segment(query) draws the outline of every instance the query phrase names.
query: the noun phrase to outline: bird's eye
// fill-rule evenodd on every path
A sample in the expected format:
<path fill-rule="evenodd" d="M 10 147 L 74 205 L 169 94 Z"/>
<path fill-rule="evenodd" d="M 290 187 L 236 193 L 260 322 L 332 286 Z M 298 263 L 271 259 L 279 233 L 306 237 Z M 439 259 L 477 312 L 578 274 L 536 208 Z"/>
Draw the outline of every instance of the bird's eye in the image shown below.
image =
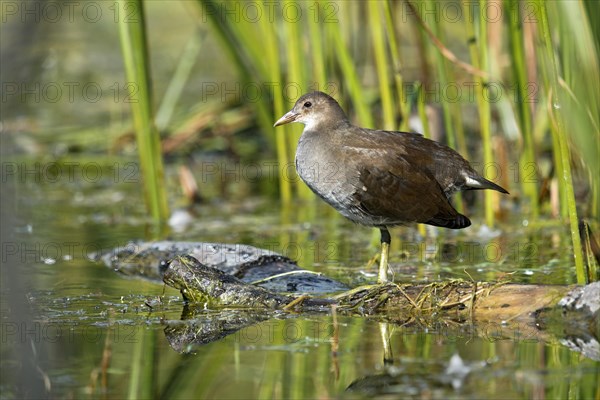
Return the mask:
<path fill-rule="evenodd" d="M 304 103 L 304 107 L 306 108 L 310 108 L 312 105 L 312 103 L 308 101 Z"/>

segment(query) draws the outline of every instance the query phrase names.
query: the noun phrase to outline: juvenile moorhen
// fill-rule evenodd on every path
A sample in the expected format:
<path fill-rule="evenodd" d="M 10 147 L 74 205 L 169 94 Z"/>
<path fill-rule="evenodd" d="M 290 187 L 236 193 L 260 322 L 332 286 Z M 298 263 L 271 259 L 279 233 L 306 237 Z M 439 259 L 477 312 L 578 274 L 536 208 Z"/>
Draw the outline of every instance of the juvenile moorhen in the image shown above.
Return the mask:
<path fill-rule="evenodd" d="M 471 222 L 467 217 L 457 212 L 448 200 L 454 192 L 477 189 L 491 189 L 504 193 L 508 193 L 505 189 L 479 175 L 460 154 L 446 146 L 414 133 L 366 129 L 353 125 L 335 99 L 322 92 L 317 91 L 301 96 L 290 111 L 281 117 L 273 126 L 296 122 L 304 123 L 305 127 L 298 143 L 295 160 L 297 172 L 310 189 L 347 218 L 359 224 L 380 228 L 381 237 L 381 252 L 378 283 L 387 282 L 388 255 L 391 238 L 387 227 L 412 223 L 420 223 L 452 229 L 461 229 L 470 226 Z"/>

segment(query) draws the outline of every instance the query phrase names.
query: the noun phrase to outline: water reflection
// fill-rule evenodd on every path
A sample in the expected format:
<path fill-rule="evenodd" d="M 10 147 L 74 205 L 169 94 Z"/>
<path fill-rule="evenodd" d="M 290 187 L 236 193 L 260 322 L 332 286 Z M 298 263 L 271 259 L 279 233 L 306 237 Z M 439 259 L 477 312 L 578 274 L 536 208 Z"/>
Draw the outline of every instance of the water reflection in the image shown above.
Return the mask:
<path fill-rule="evenodd" d="M 17 296 L 3 279 L 3 315 L 8 315 L 8 296 L 16 296 L 31 310 L 31 320 L 3 320 L 2 393 L 14 394 L 15 366 L 20 360 L 4 348 L 34 349 L 30 355 L 31 373 L 39 383 L 38 393 L 49 393 L 56 397 L 79 397 L 83 395 L 125 397 L 134 381 L 152 397 L 337 397 L 344 394 L 357 397 L 386 394 L 407 397 L 529 397 L 540 394 L 559 399 L 572 392 L 589 399 L 597 390 L 598 363 L 583 357 L 555 341 L 537 335 L 527 327 L 496 324 L 465 326 L 446 321 L 435 325 L 404 324 L 407 321 L 388 321 L 387 333 L 382 337 L 381 320 L 338 315 L 336 324 L 331 315 L 274 316 L 260 315 L 262 322 L 229 312 L 223 319 L 213 310 L 203 310 L 190 325 L 181 319 L 184 306 L 177 291 L 152 282 L 124 277 L 91 260 L 91 253 L 125 246 L 130 240 L 147 238 L 148 227 L 135 184 L 109 180 L 96 182 L 33 183 L 20 187 L 19 197 L 29 212 L 19 214 L 18 230 L 4 245 L 5 255 L 25 284 Z M 376 267 L 366 263 L 377 251 L 378 237 L 365 228 L 357 229 L 319 201 L 300 202 L 284 208 L 273 195 L 203 203 L 186 230 L 169 234 L 173 240 L 243 243 L 279 252 L 297 260 L 301 267 L 318 271 L 352 286 L 372 282 Z M 517 221 L 501 225 L 496 232 L 482 232 L 477 225 L 460 233 L 430 231 L 426 239 L 414 228 L 395 228 L 390 264 L 398 282 L 427 282 L 450 278 L 489 280 L 562 284 L 574 281 L 567 230 L 561 225 L 550 221 L 524 227 Z M 465 374 L 451 368 L 454 355 L 461 357 Z M 221 327 L 208 341 L 202 332 L 213 324 Z M 178 338 L 166 329 L 185 329 L 185 335 Z M 98 162 L 110 171 L 115 161 Z M 160 305 L 153 300 L 162 296 Z"/>

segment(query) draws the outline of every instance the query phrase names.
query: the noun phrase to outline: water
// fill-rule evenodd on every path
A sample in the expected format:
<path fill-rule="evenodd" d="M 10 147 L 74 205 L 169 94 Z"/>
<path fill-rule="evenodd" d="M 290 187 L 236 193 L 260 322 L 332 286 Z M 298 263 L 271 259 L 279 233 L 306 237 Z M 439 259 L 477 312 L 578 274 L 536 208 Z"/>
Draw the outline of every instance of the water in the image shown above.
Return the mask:
<path fill-rule="evenodd" d="M 72 179 L 49 180 L 43 173 L 24 176 L 12 194 L 17 211 L 11 238 L 3 241 L 3 259 L 2 283 L 2 398 L 19 398 L 16 383 L 24 374 L 31 394 L 63 398 L 146 396 L 178 398 L 316 398 L 381 396 L 419 398 L 592 398 L 598 394 L 599 363 L 571 351 L 552 338 L 536 335 L 531 327 L 503 325 L 501 321 L 473 326 L 448 320 L 426 323 L 417 320 L 386 324 L 374 317 L 284 314 L 238 330 L 217 341 L 190 348 L 191 354 L 180 354 L 172 349 L 165 335 L 166 322 L 180 320 L 184 304 L 176 290 L 140 279 L 126 278 L 91 260 L 91 253 L 125 245 L 129 240 L 149 238 L 155 232 L 145 217 L 137 180 L 113 179 L 128 169 L 130 159 L 97 160 L 102 178 L 84 180 L 78 167 Z M 319 271 L 351 285 L 375 282 L 376 267 L 365 264 L 378 250 L 378 234 L 345 221 L 319 200 L 282 207 L 277 197 L 263 194 L 235 180 L 226 184 L 226 195 L 196 208 L 197 217 L 182 231 L 166 233 L 171 240 L 211 241 L 248 244 L 276 250 L 297 260 L 302 267 Z M 426 282 L 455 278 L 568 285 L 575 280 L 567 226 L 550 220 L 524 225 L 517 214 L 491 231 L 481 226 L 481 212 L 472 209 L 473 227 L 460 232 L 432 231 L 425 240 L 414 227 L 394 229 L 391 256 L 392 268 L 397 282 Z M 168 166 L 172 205 L 179 199 L 174 176 L 175 166 Z M 208 308 L 197 317 L 198 324 L 219 314 Z"/>

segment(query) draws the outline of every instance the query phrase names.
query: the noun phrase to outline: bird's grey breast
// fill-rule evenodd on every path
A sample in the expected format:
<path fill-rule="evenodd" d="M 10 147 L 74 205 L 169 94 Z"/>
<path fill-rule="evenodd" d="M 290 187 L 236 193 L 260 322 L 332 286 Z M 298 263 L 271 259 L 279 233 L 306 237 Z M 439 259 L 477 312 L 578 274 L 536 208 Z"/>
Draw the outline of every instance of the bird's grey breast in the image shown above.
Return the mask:
<path fill-rule="evenodd" d="M 309 132 L 305 132 L 300 138 L 296 153 L 296 167 L 298 174 L 311 190 L 339 211 L 344 208 L 351 197 L 352 185 L 348 185 L 348 180 L 352 180 L 352 169 L 341 148 L 329 140 L 326 135 Z"/>

